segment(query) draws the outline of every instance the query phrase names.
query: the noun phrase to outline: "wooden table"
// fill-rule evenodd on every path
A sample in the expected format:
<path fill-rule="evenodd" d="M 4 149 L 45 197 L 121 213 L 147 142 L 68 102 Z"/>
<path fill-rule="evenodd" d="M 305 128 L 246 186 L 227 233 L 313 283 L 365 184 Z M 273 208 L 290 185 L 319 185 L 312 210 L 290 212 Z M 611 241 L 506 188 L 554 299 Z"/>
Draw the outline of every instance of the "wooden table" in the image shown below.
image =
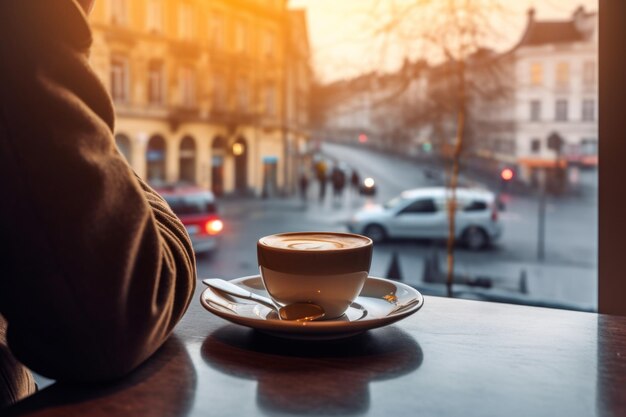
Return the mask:
<path fill-rule="evenodd" d="M 341 415 L 400 416 L 626 416 L 626 318 L 501 304 L 427 297 L 424 308 L 413 316 L 387 328 L 374 330 L 345 341 L 308 343 L 284 341 L 233 325 L 206 312 L 198 303 L 199 293 L 174 335 L 152 359 L 136 372 L 118 384 L 100 387 L 80 388 L 55 385 L 13 407 L 11 415 L 38 416 L 210 416 Z"/>

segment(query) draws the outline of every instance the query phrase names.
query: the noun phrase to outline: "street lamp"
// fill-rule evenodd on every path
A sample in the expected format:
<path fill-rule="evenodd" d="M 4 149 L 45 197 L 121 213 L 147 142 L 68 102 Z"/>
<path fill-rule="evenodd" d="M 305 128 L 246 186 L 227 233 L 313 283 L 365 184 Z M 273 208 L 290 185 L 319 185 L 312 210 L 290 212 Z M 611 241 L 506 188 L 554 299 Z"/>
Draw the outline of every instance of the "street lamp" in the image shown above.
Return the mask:
<path fill-rule="evenodd" d="M 244 154 L 245 148 L 243 144 L 238 142 L 232 145 L 232 151 L 234 156 L 240 156 Z"/>

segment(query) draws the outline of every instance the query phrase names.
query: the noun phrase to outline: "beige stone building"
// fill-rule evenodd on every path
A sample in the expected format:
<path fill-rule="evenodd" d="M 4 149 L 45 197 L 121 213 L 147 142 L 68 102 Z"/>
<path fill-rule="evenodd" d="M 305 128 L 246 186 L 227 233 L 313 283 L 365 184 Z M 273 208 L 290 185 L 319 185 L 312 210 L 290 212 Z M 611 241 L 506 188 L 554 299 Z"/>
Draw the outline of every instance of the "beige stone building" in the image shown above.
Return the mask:
<path fill-rule="evenodd" d="M 288 10 L 285 0 L 106 0 L 97 2 L 91 20 L 94 31 L 94 43 L 91 56 L 92 64 L 113 97 L 117 113 L 116 138 L 117 145 L 138 174 L 155 184 L 186 182 L 212 189 L 216 194 L 235 193 L 275 194 L 293 189 L 298 164 L 308 145 L 308 97 L 311 78 L 306 22 L 303 10 Z"/>

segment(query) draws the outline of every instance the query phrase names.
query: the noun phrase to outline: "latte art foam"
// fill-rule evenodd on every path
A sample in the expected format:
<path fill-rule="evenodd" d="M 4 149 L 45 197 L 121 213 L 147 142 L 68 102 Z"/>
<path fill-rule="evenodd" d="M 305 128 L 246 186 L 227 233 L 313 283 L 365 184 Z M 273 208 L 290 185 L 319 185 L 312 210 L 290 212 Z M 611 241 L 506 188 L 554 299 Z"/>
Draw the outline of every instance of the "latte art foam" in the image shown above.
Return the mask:
<path fill-rule="evenodd" d="M 276 248 L 307 251 L 319 251 L 345 249 L 360 247 L 365 246 L 370 242 L 367 239 L 356 236 L 310 233 L 312 234 L 294 234 L 274 235 L 263 238 L 260 242 L 264 245 Z"/>

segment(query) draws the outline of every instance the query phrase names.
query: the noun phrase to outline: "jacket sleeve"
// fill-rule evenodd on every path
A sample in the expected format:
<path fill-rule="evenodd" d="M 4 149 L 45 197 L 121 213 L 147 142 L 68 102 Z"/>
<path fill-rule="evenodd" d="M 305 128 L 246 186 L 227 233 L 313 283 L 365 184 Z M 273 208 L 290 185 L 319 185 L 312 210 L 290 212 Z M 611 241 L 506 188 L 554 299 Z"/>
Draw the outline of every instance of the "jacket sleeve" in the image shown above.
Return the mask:
<path fill-rule="evenodd" d="M 186 310 L 195 287 L 195 262 L 189 238 L 183 226 L 159 195 L 135 175 L 116 149 L 113 137 L 113 109 L 107 93 L 89 66 L 86 53 L 91 43 L 91 34 L 82 11 L 74 0 L 0 0 L 0 312 L 8 321 L 8 346 L 20 361 L 38 373 L 54 379 L 70 381 L 99 381 L 118 377 L 132 370 L 159 348 Z"/>

